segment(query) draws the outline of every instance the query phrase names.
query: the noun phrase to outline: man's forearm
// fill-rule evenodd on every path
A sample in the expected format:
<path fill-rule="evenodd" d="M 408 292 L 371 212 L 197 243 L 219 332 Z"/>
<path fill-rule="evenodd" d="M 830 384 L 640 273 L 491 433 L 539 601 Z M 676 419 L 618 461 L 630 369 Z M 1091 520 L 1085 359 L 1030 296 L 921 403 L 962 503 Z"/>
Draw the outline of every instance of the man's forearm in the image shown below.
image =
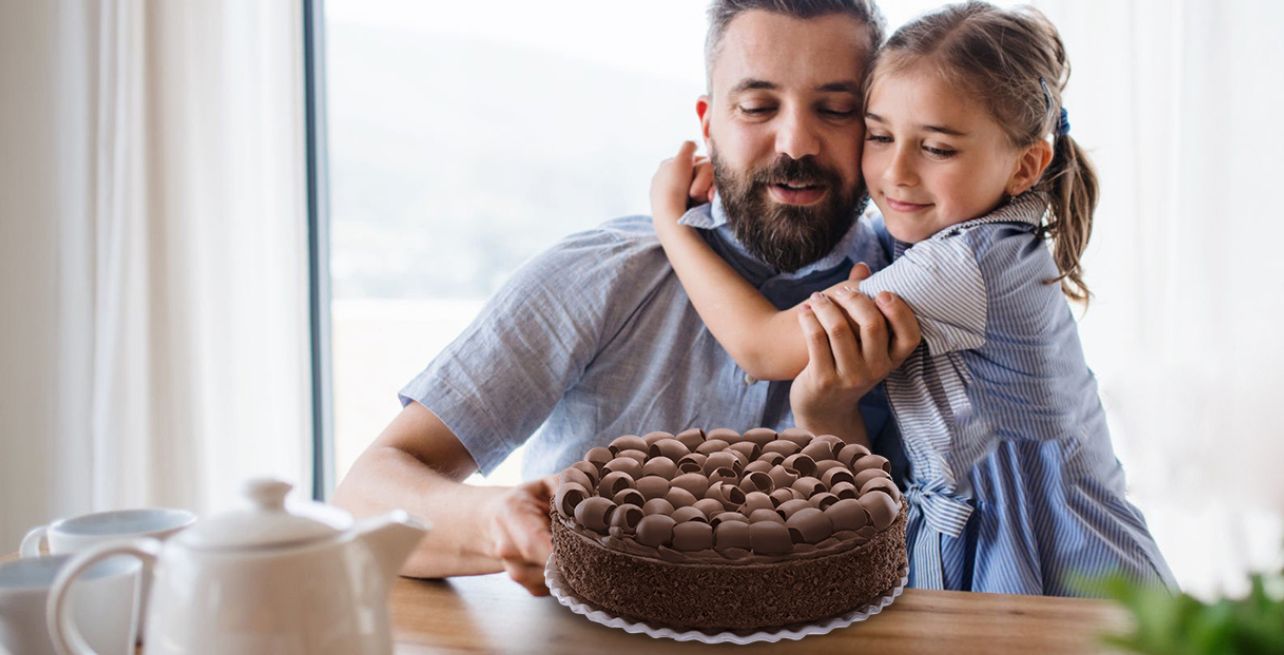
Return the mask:
<path fill-rule="evenodd" d="M 431 523 L 431 528 L 402 569 L 403 575 L 431 578 L 499 572 L 503 570 L 501 562 L 490 555 L 486 524 L 492 502 L 508 490 L 502 487 L 477 487 L 458 482 L 435 471 L 408 453 L 393 447 L 375 447 L 363 453 L 336 490 L 334 503 L 358 516 L 369 516 L 399 508 Z"/>

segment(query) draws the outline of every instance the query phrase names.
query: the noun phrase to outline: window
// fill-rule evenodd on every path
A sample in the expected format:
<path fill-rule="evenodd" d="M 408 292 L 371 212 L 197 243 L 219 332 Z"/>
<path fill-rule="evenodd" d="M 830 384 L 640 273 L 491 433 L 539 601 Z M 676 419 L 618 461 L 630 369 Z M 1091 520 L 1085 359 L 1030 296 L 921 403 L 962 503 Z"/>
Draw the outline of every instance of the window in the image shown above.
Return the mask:
<path fill-rule="evenodd" d="M 694 101 L 704 90 L 703 48 L 707 1 L 675 0 L 629 3 L 571 0 L 543 3 L 507 0 L 478 3 L 428 3 L 411 0 L 326 0 L 325 17 L 332 296 L 331 305 L 335 480 L 341 479 L 353 461 L 399 410 L 395 393 L 465 327 L 485 301 L 520 263 L 566 235 L 618 216 L 648 212 L 647 192 L 654 167 L 685 139 L 699 138 Z M 926 1 L 885 6 L 891 26 L 930 6 Z M 490 476 L 496 484 L 519 480 L 519 453 Z"/>

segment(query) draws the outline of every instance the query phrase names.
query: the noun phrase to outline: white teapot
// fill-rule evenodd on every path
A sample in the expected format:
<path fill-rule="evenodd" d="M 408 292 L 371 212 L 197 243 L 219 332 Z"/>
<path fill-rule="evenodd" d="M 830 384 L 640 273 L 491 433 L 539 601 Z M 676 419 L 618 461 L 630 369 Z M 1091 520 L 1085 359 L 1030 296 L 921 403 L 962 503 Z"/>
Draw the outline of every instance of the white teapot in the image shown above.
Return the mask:
<path fill-rule="evenodd" d="M 65 655 L 91 653 L 70 617 L 67 592 L 75 577 L 102 559 L 123 554 L 136 556 L 154 569 L 143 638 L 146 655 L 193 654 L 391 654 L 393 648 L 386 600 L 399 569 L 428 529 L 403 511 L 358 521 L 343 530 L 284 508 L 290 484 L 274 480 L 251 480 L 244 488 L 253 508 L 231 512 L 200 521 L 163 543 L 148 538 L 109 543 L 84 551 L 67 564 L 55 582 L 49 597 L 47 619 L 54 646 Z"/>

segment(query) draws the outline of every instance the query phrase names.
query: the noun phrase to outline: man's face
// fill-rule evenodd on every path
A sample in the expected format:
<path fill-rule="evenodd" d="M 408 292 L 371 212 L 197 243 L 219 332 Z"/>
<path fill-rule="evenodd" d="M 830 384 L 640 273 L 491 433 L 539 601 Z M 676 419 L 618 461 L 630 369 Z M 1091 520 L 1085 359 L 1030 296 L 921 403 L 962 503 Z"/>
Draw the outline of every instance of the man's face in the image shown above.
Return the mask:
<path fill-rule="evenodd" d="M 864 129 L 861 107 L 861 79 L 869 53 L 867 29 L 858 21 L 842 14 L 804 20 L 755 9 L 735 17 L 726 30 L 710 74 L 711 96 L 702 97 L 697 105 L 720 196 L 737 237 L 759 258 L 780 270 L 793 271 L 827 254 L 849 229 L 865 199 L 859 166 Z"/>

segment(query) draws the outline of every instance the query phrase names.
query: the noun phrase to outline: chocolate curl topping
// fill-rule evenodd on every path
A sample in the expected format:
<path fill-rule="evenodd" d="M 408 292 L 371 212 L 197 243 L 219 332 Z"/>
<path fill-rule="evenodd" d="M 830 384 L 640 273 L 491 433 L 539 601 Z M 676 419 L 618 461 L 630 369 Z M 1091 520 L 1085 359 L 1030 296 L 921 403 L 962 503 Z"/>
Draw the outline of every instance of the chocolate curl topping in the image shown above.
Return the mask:
<path fill-rule="evenodd" d="M 588 529 L 603 535 L 607 535 L 610 524 L 611 516 L 616 506 L 610 499 L 594 496 L 585 499 L 575 506 L 574 515 L 576 522 Z"/>
<path fill-rule="evenodd" d="M 674 461 L 666 457 L 661 456 L 648 460 L 643 466 L 643 476 L 655 476 L 669 480 L 673 478 L 678 472 L 678 467 Z"/>
<path fill-rule="evenodd" d="M 809 457 L 814 461 L 820 461 L 834 458 L 834 453 L 832 443 L 819 439 L 814 440 L 801 450 L 801 454 Z"/>
<path fill-rule="evenodd" d="M 670 489 L 670 484 L 668 480 L 662 477 L 654 476 L 646 476 L 636 481 L 636 487 L 641 493 L 646 500 L 658 498 L 664 498 Z"/>
<path fill-rule="evenodd" d="M 872 468 L 859 471 L 856 475 L 853 482 L 855 486 L 863 489 L 866 484 L 871 480 L 879 478 L 884 478 L 890 480 L 890 474 L 879 468 Z"/>
<path fill-rule="evenodd" d="M 645 453 L 648 449 L 648 444 L 643 438 L 635 435 L 624 435 L 613 440 L 608 447 L 610 451 L 617 454 L 621 451 L 630 449 L 639 450 Z"/>
<path fill-rule="evenodd" d="M 694 506 L 687 506 L 676 509 L 671 515 L 673 520 L 678 524 L 692 521 L 708 522 L 708 518 L 701 510 Z"/>
<path fill-rule="evenodd" d="M 830 492 L 842 499 L 854 499 L 858 497 L 858 491 L 852 482 L 838 482 L 830 488 Z"/>
<path fill-rule="evenodd" d="M 869 517 L 865 507 L 856 499 L 840 499 L 839 501 L 831 505 L 823 511 L 830 520 L 835 530 L 847 530 L 854 531 L 865 527 L 869 521 Z"/>
<path fill-rule="evenodd" d="M 618 506 L 612 514 L 611 523 L 611 528 L 618 528 L 625 534 L 633 534 L 637 525 L 644 516 L 642 509 L 633 505 Z"/>
<path fill-rule="evenodd" d="M 755 443 L 761 448 L 772 441 L 776 440 L 777 436 L 776 432 L 769 428 L 762 427 L 751 429 L 744 433 L 743 439 Z"/>
<path fill-rule="evenodd" d="M 695 448 L 695 452 L 706 455 L 706 456 L 719 451 L 723 450 L 729 446 L 729 442 L 719 439 L 708 439 Z"/>
<path fill-rule="evenodd" d="M 885 472 L 890 473 L 890 461 L 881 456 L 870 454 L 857 459 L 852 466 L 853 471 L 858 474 L 864 470 L 875 468 L 883 470 Z"/>
<path fill-rule="evenodd" d="M 710 498 L 704 498 L 696 501 L 692 507 L 699 509 L 705 516 L 710 518 L 725 511 L 724 505 L 717 500 Z"/>
<path fill-rule="evenodd" d="M 793 542 L 788 529 L 783 523 L 768 522 L 764 521 L 750 524 L 750 540 L 752 550 L 756 553 L 766 555 L 783 555 L 793 551 Z"/>
<path fill-rule="evenodd" d="M 672 543 L 673 531 L 676 524 L 672 517 L 660 514 L 645 515 L 635 528 L 637 542 L 653 547 L 667 546 Z"/>
<path fill-rule="evenodd" d="M 787 457 L 801 451 L 800 447 L 795 442 L 783 439 L 778 439 L 763 446 L 763 452 L 767 453 L 771 452 L 778 453 L 783 456 Z"/>
<path fill-rule="evenodd" d="M 832 489 L 840 482 L 846 482 L 854 485 L 854 477 L 850 470 L 840 467 L 835 468 L 830 468 L 821 475 L 820 480 L 827 488 Z"/>
<path fill-rule="evenodd" d="M 589 487 L 596 487 L 597 482 L 601 476 L 598 466 L 588 461 L 579 461 L 572 464 L 571 467 L 576 469 L 588 476 L 592 483 Z"/>
<path fill-rule="evenodd" d="M 675 550 L 687 552 L 703 550 L 712 548 L 714 544 L 714 532 L 712 527 L 706 523 L 692 522 L 687 522 L 674 525 L 672 545 Z"/>
<path fill-rule="evenodd" d="M 778 438 L 790 441 L 796 444 L 800 449 L 806 446 L 815 438 L 813 434 L 806 430 L 801 428 L 794 427 L 782 431 L 778 434 Z"/>
<path fill-rule="evenodd" d="M 594 488 L 596 485 L 593 480 L 584 472 L 574 467 L 568 467 L 559 474 L 559 483 L 572 482 L 579 484 L 585 488 Z"/>
<path fill-rule="evenodd" d="M 797 471 L 800 476 L 811 476 L 815 473 L 816 467 L 816 462 L 809 456 L 803 453 L 799 453 L 785 458 L 781 465 L 785 468 Z"/>
<path fill-rule="evenodd" d="M 740 511 L 747 514 L 759 509 L 765 509 L 770 511 L 774 511 L 776 505 L 772 500 L 770 496 L 763 492 L 750 492 L 746 494 L 746 499 Z"/>
<path fill-rule="evenodd" d="M 670 516 L 675 510 L 674 506 L 665 498 L 656 498 L 647 501 L 642 507 L 644 515 L 659 514 Z"/>
<path fill-rule="evenodd" d="M 786 522 L 786 527 L 790 532 L 792 541 L 797 543 L 815 544 L 829 537 L 833 531 L 832 523 L 821 510 L 813 507 L 808 507 L 795 512 Z"/>
<path fill-rule="evenodd" d="M 554 504 L 560 514 L 565 517 L 573 517 L 577 505 L 590 496 L 588 490 L 582 485 L 576 482 L 564 481 L 559 485 L 554 498 Z"/>
<path fill-rule="evenodd" d="M 683 489 L 687 491 L 697 498 L 704 497 L 706 491 L 709 489 L 710 483 L 707 477 L 701 473 L 697 473 L 693 472 L 680 475 L 674 478 L 671 482 L 671 486 Z"/>
<path fill-rule="evenodd" d="M 642 436 L 643 440 L 648 446 L 652 446 L 657 442 L 661 440 L 674 438 L 673 434 L 663 431 L 653 431 Z"/>
<path fill-rule="evenodd" d="M 584 460 L 593 464 L 599 469 L 609 461 L 615 457 L 614 451 L 601 446 L 589 449 L 584 458 Z"/>
<path fill-rule="evenodd" d="M 666 438 L 655 442 L 650 446 L 649 455 L 653 458 L 663 456 L 675 461 L 688 454 L 691 450 L 681 442 L 672 438 Z"/>
<path fill-rule="evenodd" d="M 732 549 L 741 549 L 748 550 L 751 546 L 749 524 L 735 521 L 724 521 L 718 523 L 714 528 L 715 548 L 722 553 Z"/>
<path fill-rule="evenodd" d="M 870 516 L 873 526 L 880 531 L 886 529 L 895 519 L 900 510 L 900 504 L 885 493 L 873 493 L 861 496 L 858 501 Z"/>
<path fill-rule="evenodd" d="M 849 444 L 842 447 L 838 453 L 837 459 L 847 466 L 851 467 L 855 461 L 871 453 L 866 447 L 859 444 Z"/>
<path fill-rule="evenodd" d="M 683 473 L 702 472 L 704 462 L 708 456 L 698 453 L 691 453 L 684 456 L 677 461 L 678 470 Z"/>
<path fill-rule="evenodd" d="M 619 491 L 612 498 L 613 502 L 618 506 L 631 505 L 640 508 L 647 501 L 641 492 L 633 488 L 627 488 Z"/>
<path fill-rule="evenodd" d="M 693 450 L 706 440 L 706 434 L 698 428 L 692 428 L 679 433 L 675 438 L 690 450 Z"/>
<path fill-rule="evenodd" d="M 605 475 L 610 473 L 619 472 L 627 473 L 630 478 L 635 479 L 642 476 L 642 464 L 637 460 L 630 457 L 622 456 L 611 460 L 604 465 L 602 469 Z"/>
<path fill-rule="evenodd" d="M 598 495 L 607 498 L 612 498 L 623 489 L 630 488 L 634 486 L 633 478 L 627 473 L 623 472 L 612 472 L 603 477 L 597 487 Z"/>

